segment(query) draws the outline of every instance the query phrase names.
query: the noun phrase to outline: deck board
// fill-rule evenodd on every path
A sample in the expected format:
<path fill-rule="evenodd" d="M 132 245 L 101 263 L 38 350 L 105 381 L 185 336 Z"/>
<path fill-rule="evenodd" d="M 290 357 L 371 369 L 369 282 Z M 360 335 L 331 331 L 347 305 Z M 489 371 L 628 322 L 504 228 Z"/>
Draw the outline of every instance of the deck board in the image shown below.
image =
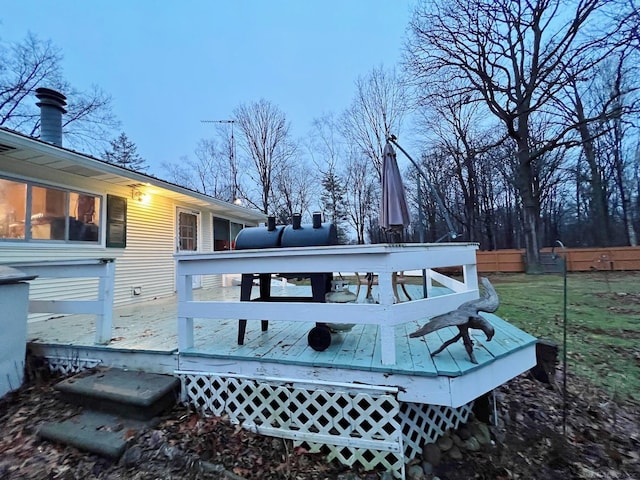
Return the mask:
<path fill-rule="evenodd" d="M 393 327 L 395 331 L 396 365 L 383 365 L 381 361 L 380 330 L 376 325 L 355 325 L 351 331 L 332 334 L 332 344 L 323 352 L 314 351 L 307 343 L 307 336 L 315 322 L 270 321 L 267 332 L 261 332 L 260 320 L 248 320 L 244 345 L 237 345 L 238 319 L 194 319 L 194 348 L 177 352 L 177 297 L 169 297 L 114 309 L 112 340 L 107 346 L 94 346 L 95 318 L 88 315 L 77 315 L 28 323 L 28 338 L 34 351 L 53 358 L 84 358 L 91 361 L 98 359 L 107 365 L 168 373 L 183 371 L 290 379 L 313 384 L 327 382 L 361 384 L 397 388 L 399 400 L 456 407 L 464 404 L 531 367 L 535 364 L 535 339 L 497 316 L 487 314 L 487 318 L 497 331 L 492 341 L 488 343 L 480 330 L 471 330 L 479 365 L 470 362 L 460 340 L 432 358 L 430 354 L 444 342 L 458 333 L 457 328 L 449 327 L 419 338 L 410 338 L 409 334 L 428 321 L 429 317 Z M 194 298 L 201 300 L 238 300 L 239 286 L 214 290 L 202 289 L 194 292 Z M 294 295 L 286 291 L 287 296 L 308 296 L 308 287 L 295 287 Z M 277 286 L 271 293 L 285 292 Z M 416 299 L 422 292 L 414 292 Z M 421 290 L 420 286 L 407 287 Z"/>
<path fill-rule="evenodd" d="M 362 332 L 364 328 L 364 325 L 355 325 L 351 331 L 335 334 L 340 339 L 338 345 L 336 343 L 337 351 L 333 360 L 337 363 L 346 363 L 355 364 L 353 360 L 359 348 L 359 344 L 362 337 Z"/>
<path fill-rule="evenodd" d="M 495 314 L 483 314 L 495 328 L 496 332 L 494 339 L 490 342 L 486 342 L 485 346 L 492 354 L 495 358 L 499 358 L 505 356 L 518 349 L 528 346 L 531 342 L 535 342 L 535 337 L 525 332 L 510 324 Z"/>
<path fill-rule="evenodd" d="M 364 370 L 371 370 L 372 364 L 375 360 L 373 357 L 372 351 L 378 343 L 378 335 L 379 329 L 372 325 L 365 325 L 358 343 L 358 348 L 355 353 L 352 360 L 353 365 Z M 379 355 L 377 361 L 381 361 Z"/>
<path fill-rule="evenodd" d="M 395 336 L 396 356 L 398 360 L 396 365 L 400 373 L 411 374 L 416 371 L 415 360 L 411 353 L 411 348 L 410 344 L 413 339 L 410 339 L 408 335 L 406 325 L 398 325 L 395 329 Z"/>
<path fill-rule="evenodd" d="M 306 336 L 310 329 L 313 328 L 314 324 L 303 322 L 287 322 L 285 327 L 268 340 L 264 337 L 261 339 L 260 346 L 256 351 L 256 357 L 265 357 L 277 362 L 286 363 L 294 363 L 302 361 L 301 357 L 305 356 L 307 348 Z M 273 328 L 270 323 L 269 330 Z"/>
<path fill-rule="evenodd" d="M 409 339 L 409 352 L 414 364 L 414 371 L 419 371 L 436 376 L 438 373 L 436 366 L 430 354 L 430 351 L 425 342 L 422 338 Z M 410 323 L 405 326 L 407 336 L 418 329 L 422 325 L 418 325 L 416 321 L 412 324 Z"/>

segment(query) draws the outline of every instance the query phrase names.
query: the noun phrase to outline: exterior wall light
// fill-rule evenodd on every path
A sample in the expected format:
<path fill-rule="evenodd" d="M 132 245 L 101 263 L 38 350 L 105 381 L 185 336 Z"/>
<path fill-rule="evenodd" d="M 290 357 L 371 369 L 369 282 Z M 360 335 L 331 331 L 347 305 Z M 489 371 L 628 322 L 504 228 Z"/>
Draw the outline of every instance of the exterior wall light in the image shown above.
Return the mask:
<path fill-rule="evenodd" d="M 140 203 L 145 203 L 145 204 L 149 202 L 149 195 L 138 187 L 139 186 L 134 186 L 133 188 L 132 186 L 132 191 L 131 195 L 132 199 Z"/>

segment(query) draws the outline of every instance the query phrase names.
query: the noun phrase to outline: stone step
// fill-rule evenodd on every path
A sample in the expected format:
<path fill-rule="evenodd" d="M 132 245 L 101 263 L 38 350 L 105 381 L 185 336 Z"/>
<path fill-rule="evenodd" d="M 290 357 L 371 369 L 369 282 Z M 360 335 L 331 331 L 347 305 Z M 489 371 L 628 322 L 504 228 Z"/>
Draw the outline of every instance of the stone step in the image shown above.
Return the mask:
<path fill-rule="evenodd" d="M 117 369 L 102 369 L 89 373 L 82 373 L 61 382 L 54 387 L 62 394 L 63 399 L 70 403 L 83 406 L 93 410 L 114 414 L 123 417 L 141 420 L 149 420 L 175 404 L 178 398 L 179 386 L 179 380 L 172 376 Z"/>
<path fill-rule="evenodd" d="M 118 459 L 126 449 L 127 441 L 134 436 L 138 430 L 153 423 L 130 419 L 124 419 L 119 416 L 86 410 L 85 411 L 63 422 L 45 424 L 39 429 L 38 434 L 41 438 L 55 442 L 70 445 L 82 450 L 97 454 L 101 456 L 113 459 Z"/>

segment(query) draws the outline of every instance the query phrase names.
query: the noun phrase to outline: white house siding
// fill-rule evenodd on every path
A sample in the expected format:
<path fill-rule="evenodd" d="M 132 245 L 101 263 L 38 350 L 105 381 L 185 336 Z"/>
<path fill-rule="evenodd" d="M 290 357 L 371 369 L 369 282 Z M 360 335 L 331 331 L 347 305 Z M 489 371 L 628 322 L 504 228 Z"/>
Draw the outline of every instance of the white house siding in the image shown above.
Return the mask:
<path fill-rule="evenodd" d="M 204 252 L 212 252 L 212 210 L 175 201 L 161 195 L 162 191 L 154 187 L 147 203 L 141 203 L 131 198 L 131 188 L 118 186 L 92 179 L 49 169 L 43 167 L 37 171 L 14 162 L 13 164 L 0 163 L 1 173 L 17 179 L 36 181 L 48 185 L 75 189 L 102 196 L 101 230 L 104 238 L 105 224 L 106 194 L 112 194 L 127 198 L 127 249 L 108 248 L 98 245 L 46 244 L 0 241 L 0 263 L 25 261 L 25 262 L 72 259 L 114 258 L 116 262 L 116 276 L 114 299 L 116 305 L 137 303 L 171 295 L 175 293 L 175 263 L 173 256 L 176 250 L 176 230 L 175 223 L 177 206 L 201 212 L 200 249 Z M 88 300 L 96 298 L 97 281 L 69 279 L 58 280 L 48 279 L 36 279 L 31 286 L 31 297 L 41 299 L 67 299 Z M 216 287 L 222 284 L 220 276 L 203 278 L 203 287 Z M 30 321 L 40 320 L 51 316 L 46 314 L 30 315 Z M 140 287 L 141 294 L 133 296 L 133 287 Z"/>
<path fill-rule="evenodd" d="M 175 251 L 175 202 L 158 195 L 151 195 L 147 203 L 141 203 L 129 198 L 127 209 L 127 246 L 121 257 L 116 263 L 116 283 L 114 299 L 116 304 L 136 303 L 174 294 L 175 288 L 173 255 Z M 134 287 L 140 287 L 142 295 L 134 296 L 132 292 Z"/>
<path fill-rule="evenodd" d="M 148 203 L 144 204 L 130 200 L 128 206 L 127 248 L 122 258 L 116 265 L 116 282 L 115 303 L 134 303 L 138 301 L 146 301 L 158 297 L 170 295 L 175 292 L 175 263 L 173 256 L 177 249 L 176 212 L 178 208 L 200 212 L 199 252 L 213 252 L 212 215 L 211 210 L 181 202 L 177 203 L 163 197 L 152 195 Z M 204 276 L 201 283 L 204 288 L 222 287 L 222 276 Z M 133 287 L 141 287 L 142 294 L 135 297 L 131 294 Z"/>
<path fill-rule="evenodd" d="M 209 252 L 213 251 L 213 214 L 209 211 L 202 211 L 201 214 L 201 239 L 202 239 L 200 247 L 202 252 Z"/>

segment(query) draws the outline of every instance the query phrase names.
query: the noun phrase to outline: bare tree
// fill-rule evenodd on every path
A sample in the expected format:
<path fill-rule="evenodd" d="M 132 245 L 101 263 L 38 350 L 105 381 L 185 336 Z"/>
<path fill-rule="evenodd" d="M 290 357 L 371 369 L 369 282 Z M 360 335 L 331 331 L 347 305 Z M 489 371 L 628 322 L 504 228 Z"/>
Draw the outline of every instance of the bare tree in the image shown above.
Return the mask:
<path fill-rule="evenodd" d="M 195 191 L 227 201 L 232 201 L 232 188 L 229 177 L 227 159 L 225 153 L 213 139 L 201 139 L 196 146 L 195 153 L 196 159 L 192 160 L 187 157 L 182 157 L 178 163 L 164 162 L 162 165 L 168 180 Z"/>
<path fill-rule="evenodd" d="M 344 155 L 344 148 L 345 142 L 340 127 L 339 119 L 332 113 L 324 113 L 319 117 L 314 119 L 312 123 L 312 128 L 308 135 L 309 139 L 307 147 L 313 163 L 323 174 L 327 171 L 338 168 L 341 159 Z"/>
<path fill-rule="evenodd" d="M 310 179 L 315 174 L 300 157 L 296 162 L 292 162 L 277 172 L 274 177 L 273 194 L 273 208 L 276 217 L 279 222 L 283 224 L 290 223 L 293 214 L 298 213 L 304 214 L 308 212 L 313 197 L 314 199 L 317 188 Z"/>
<path fill-rule="evenodd" d="M 351 106 L 345 111 L 342 117 L 342 134 L 351 143 L 358 146 L 364 156 L 370 160 L 380 182 L 382 177 L 382 166 L 383 150 L 386 140 L 391 133 L 399 134 L 403 119 L 408 110 L 408 97 L 404 83 L 394 69 L 386 69 L 382 66 L 372 69 L 366 76 L 358 78 L 356 82 L 356 94 Z"/>
<path fill-rule="evenodd" d="M 636 74 L 638 56 L 630 49 L 612 55 L 598 66 L 593 76 L 587 79 L 574 79 L 566 89 L 567 95 L 562 110 L 570 122 L 574 122 L 577 126 L 586 170 L 583 176 L 578 177 L 578 182 L 584 177 L 589 185 L 584 189 L 588 196 L 589 222 L 589 231 L 595 246 L 607 246 L 621 243 L 613 237 L 625 237 L 628 245 L 636 242 L 631 219 L 631 205 L 627 188 L 632 158 L 630 152 L 624 153 L 627 132 L 636 127 L 640 101 L 638 94 L 640 85 Z M 622 211 L 621 222 L 624 226 L 618 235 L 614 235 L 615 217 L 614 213 L 618 210 Z M 619 207 L 610 203 L 612 197 L 619 198 Z M 588 118 L 599 118 L 598 122 L 589 122 Z"/>
<path fill-rule="evenodd" d="M 372 170 L 370 164 L 370 159 L 356 151 L 353 150 L 347 153 L 346 162 L 346 182 L 348 186 L 345 204 L 347 212 L 347 221 L 355 231 L 357 244 L 365 244 L 365 235 L 368 219 L 370 225 L 373 215 L 373 205 L 376 204 L 376 185 L 380 185 L 373 179 Z"/>
<path fill-rule="evenodd" d="M 216 136 L 220 143 L 219 150 L 214 151 L 209 148 L 209 154 L 211 158 L 218 157 L 216 162 L 215 169 L 222 182 L 227 184 L 227 191 L 221 198 L 230 202 L 236 202 L 242 197 L 241 190 L 241 168 L 239 160 L 237 156 L 235 128 L 235 120 L 218 120 L 214 121 L 208 121 L 205 123 L 217 123 Z M 223 180 L 226 174 L 226 181 Z"/>
<path fill-rule="evenodd" d="M 0 76 L 0 125 L 16 130 L 31 136 L 36 136 L 40 128 L 40 115 L 35 103 L 35 90 L 39 87 L 48 87 L 62 92 L 68 99 L 67 114 L 63 116 L 63 129 L 65 136 L 65 143 L 89 153 L 100 155 L 108 145 L 108 140 L 119 124 L 112 112 L 111 98 L 95 85 L 87 92 L 77 90 L 62 77 L 62 56 L 60 50 L 49 41 L 44 41 L 29 33 L 21 42 L 4 46 L 0 45 Z"/>
<path fill-rule="evenodd" d="M 571 78 L 585 75 L 617 45 L 605 45 L 611 35 L 605 15 L 599 15 L 607 4 L 605 0 L 585 0 L 570 3 L 560 0 L 435 0 L 421 3 L 416 9 L 410 25 L 411 34 L 407 47 L 406 67 L 423 89 L 424 99 L 439 97 L 458 97 L 462 102 L 479 94 L 482 102 L 503 126 L 508 139 L 516 144 L 517 168 L 515 180 L 522 203 L 522 218 L 528 271 L 539 271 L 541 267 L 539 252 L 540 193 L 536 188 L 532 163 L 547 152 L 564 144 L 567 135 L 575 129 L 575 125 L 558 125 L 533 142 L 531 132 L 532 116 L 550 114 L 553 101 Z M 601 34 L 596 38 L 588 38 L 582 34 L 593 26 Z"/>
<path fill-rule="evenodd" d="M 240 105 L 234 112 L 234 118 L 240 131 L 239 144 L 249 158 L 251 166 L 248 170 L 247 175 L 256 185 L 258 192 L 255 199 L 247 190 L 245 199 L 255 207 L 260 209 L 263 213 L 268 214 L 273 206 L 272 197 L 275 178 L 293 156 L 296 150 L 295 146 L 290 138 L 289 125 L 283 112 L 277 106 L 266 100 L 262 99 L 256 102 Z"/>
<path fill-rule="evenodd" d="M 344 140 L 339 131 L 338 121 L 333 114 L 325 114 L 318 118 L 314 119 L 310 134 L 309 151 L 313 164 L 317 167 L 318 177 L 315 181 L 321 186 L 320 203 L 326 218 L 336 225 L 339 243 L 346 243 L 348 238 L 344 226 L 347 219 L 346 202 L 348 187 L 345 177 L 344 159 L 346 155 L 344 145 Z"/>
<path fill-rule="evenodd" d="M 163 162 L 161 166 L 163 171 L 163 178 L 177 185 L 202 193 L 206 192 L 199 188 L 198 183 L 195 179 L 190 164 L 191 163 L 187 155 L 180 158 L 179 162 Z"/>
<path fill-rule="evenodd" d="M 441 151 L 439 170 L 445 170 L 447 175 L 457 183 L 456 191 L 460 192 L 461 199 L 452 205 L 463 205 L 463 211 L 456 215 L 464 229 L 461 235 L 472 241 L 481 241 L 481 203 L 478 201 L 481 193 L 480 176 L 483 170 L 481 162 L 490 160 L 484 154 L 495 144 L 496 136 L 492 131 L 496 129 L 486 122 L 486 116 L 479 104 L 463 104 L 454 97 L 437 99 L 423 110 L 419 124 L 423 130 L 431 133 L 429 140 L 429 148 Z M 444 199 L 451 203 L 451 199 Z"/>

